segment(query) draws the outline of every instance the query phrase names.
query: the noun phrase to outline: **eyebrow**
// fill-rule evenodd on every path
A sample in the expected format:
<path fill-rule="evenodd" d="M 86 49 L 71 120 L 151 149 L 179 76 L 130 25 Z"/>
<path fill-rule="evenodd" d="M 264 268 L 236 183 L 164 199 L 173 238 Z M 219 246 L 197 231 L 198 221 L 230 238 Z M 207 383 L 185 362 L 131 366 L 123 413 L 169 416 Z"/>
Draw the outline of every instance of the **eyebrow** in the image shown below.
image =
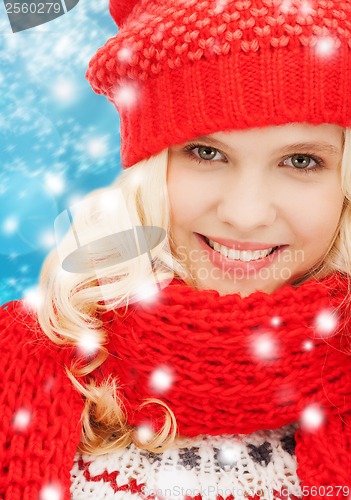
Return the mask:
<path fill-rule="evenodd" d="M 309 151 L 312 149 L 317 152 L 328 154 L 332 156 L 339 156 L 342 154 L 342 150 L 328 143 L 322 142 L 300 142 L 298 143 L 294 143 L 287 145 L 282 148 L 275 151 L 275 153 L 285 154 L 286 153 L 291 152 L 291 150 L 305 151 Z M 207 136 L 200 136 L 195 139 L 197 141 L 202 141 L 210 143 L 219 148 L 223 148 L 235 153 L 235 149 L 224 143 L 214 138 Z"/>

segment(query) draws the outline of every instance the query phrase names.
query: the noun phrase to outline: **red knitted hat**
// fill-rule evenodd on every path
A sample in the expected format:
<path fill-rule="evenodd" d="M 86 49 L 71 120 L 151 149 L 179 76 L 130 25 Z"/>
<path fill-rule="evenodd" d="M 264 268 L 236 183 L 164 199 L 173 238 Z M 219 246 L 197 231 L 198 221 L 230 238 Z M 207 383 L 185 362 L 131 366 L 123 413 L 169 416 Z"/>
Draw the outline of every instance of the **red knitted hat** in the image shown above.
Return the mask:
<path fill-rule="evenodd" d="M 120 28 L 118 34 L 107 41 L 91 60 L 86 75 L 95 92 L 105 94 L 115 105 L 121 117 L 121 149 L 123 166 L 128 167 L 159 152 L 166 147 L 217 131 L 282 124 L 291 122 L 334 123 L 344 127 L 351 126 L 351 1 L 322 0 L 110 0 L 110 11 Z"/>

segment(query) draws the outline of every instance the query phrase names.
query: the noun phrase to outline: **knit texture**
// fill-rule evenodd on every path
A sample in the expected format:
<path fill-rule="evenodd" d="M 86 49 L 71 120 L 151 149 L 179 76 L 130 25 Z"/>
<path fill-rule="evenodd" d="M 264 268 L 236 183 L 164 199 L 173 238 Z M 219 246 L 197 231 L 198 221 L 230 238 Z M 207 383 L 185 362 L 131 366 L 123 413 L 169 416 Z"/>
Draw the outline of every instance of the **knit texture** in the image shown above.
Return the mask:
<path fill-rule="evenodd" d="M 55 346 L 43 334 L 37 323 L 34 311 L 27 307 L 24 301 L 11 301 L 0 308 L 0 350 L 1 354 L 0 377 L 0 498 L 6 500 L 47 500 L 51 499 L 70 500 L 70 473 L 81 433 L 80 419 L 83 407 L 81 397 L 73 388 L 64 371 L 65 364 L 69 364 L 69 351 Z"/>
<path fill-rule="evenodd" d="M 121 26 L 124 21 L 128 16 L 135 6 L 139 0 L 115 0 L 114 2 L 110 2 L 110 12 L 117 25 Z"/>
<path fill-rule="evenodd" d="M 176 446 L 160 454 L 142 450 L 131 444 L 127 448 L 101 456 L 91 456 L 78 453 L 71 473 L 72 481 L 71 492 L 72 500 L 98 500 L 117 499 L 130 500 L 164 498 L 168 500 L 183 500 L 185 495 L 188 500 L 263 500 L 283 499 L 297 500 L 302 498 L 302 493 L 296 473 L 296 458 L 294 452 L 295 443 L 294 436 L 297 425 L 289 425 L 276 430 L 260 431 L 250 435 L 222 436 L 203 436 L 180 439 Z"/>
<path fill-rule="evenodd" d="M 158 412 L 149 407 L 146 413 L 134 411 L 147 396 L 153 395 L 168 403 L 176 415 L 181 436 L 224 434 L 244 434 L 299 423 L 295 434 L 298 478 L 305 490 L 304 498 L 311 500 L 323 498 L 311 487 L 328 486 L 326 498 L 342 498 L 342 491 L 337 492 L 336 486 L 350 486 L 351 471 L 350 404 L 351 382 L 350 355 L 343 352 L 349 345 L 349 328 L 344 319 L 343 308 L 338 313 L 338 328 L 332 328 L 326 338 L 321 338 L 321 328 L 315 326 L 321 312 L 335 312 L 347 292 L 346 284 L 337 274 L 319 283 L 312 280 L 295 289 L 287 285 L 271 294 L 256 292 L 243 299 L 237 294 L 221 296 L 215 291 L 198 291 L 176 282 L 161 291 L 152 303 L 144 302 L 131 306 L 125 316 L 117 318 L 116 310 L 104 314 L 106 330 L 109 335 L 109 357 L 93 375 L 97 382 L 113 374 L 121 382 L 120 397 L 125 400 L 131 424 L 150 422 L 156 426 L 160 423 Z M 0 308 L 0 350 L 2 357 L 0 365 L 0 498 L 7 500 L 46 500 L 54 490 L 65 500 L 70 498 L 70 476 L 81 433 L 82 399 L 68 380 L 64 367 L 70 364 L 74 354 L 70 349 L 53 345 L 40 330 L 34 311 L 28 309 L 23 301 L 13 301 Z M 303 413 L 312 406 L 322 413 L 324 420 L 312 431 L 304 427 Z M 168 389 L 152 376 L 160 368 L 164 371 L 170 370 L 174 381 Z M 267 340 L 275 347 L 267 351 Z"/>
<path fill-rule="evenodd" d="M 119 393 L 126 406 L 130 424 L 147 426 L 157 430 L 163 425 L 163 413 L 154 403 L 139 411 L 140 404 L 148 398 L 158 398 L 167 403 L 176 416 L 180 435 L 251 433 L 261 429 L 274 429 L 290 423 L 301 422 L 301 427 L 296 433 L 297 443 L 298 475 L 306 486 L 347 485 L 351 482 L 351 404 L 350 339 L 346 334 L 342 311 L 335 311 L 347 292 L 347 281 L 336 274 L 319 282 L 311 280 L 296 288 L 286 285 L 271 294 L 256 292 L 243 299 L 237 294 L 221 296 L 214 290 L 196 290 L 181 283 L 174 283 L 160 292 L 150 303 L 144 301 L 131 306 L 126 317 L 122 319 L 112 311 L 102 316 L 110 332 L 109 350 L 118 353 L 118 379 L 123 389 Z M 311 430 L 308 417 L 311 413 L 323 416 L 323 421 Z M 339 319 L 326 337 L 325 323 Z M 108 362 L 101 367 L 103 379 L 109 374 Z"/>
<path fill-rule="evenodd" d="M 312 124 L 331 123 L 347 126 L 351 125 L 351 30 L 351 1 L 313 0 L 306 2 L 299 0 L 141 0 L 131 3 L 120 0 L 110 0 L 110 9 L 116 21 L 121 23 L 120 31 L 100 48 L 90 62 L 87 72 L 87 77 L 94 91 L 105 95 L 116 107 L 121 117 L 121 149 L 123 166 L 127 167 L 168 147 L 215 131 L 284 124 L 291 122 L 307 122 Z"/>

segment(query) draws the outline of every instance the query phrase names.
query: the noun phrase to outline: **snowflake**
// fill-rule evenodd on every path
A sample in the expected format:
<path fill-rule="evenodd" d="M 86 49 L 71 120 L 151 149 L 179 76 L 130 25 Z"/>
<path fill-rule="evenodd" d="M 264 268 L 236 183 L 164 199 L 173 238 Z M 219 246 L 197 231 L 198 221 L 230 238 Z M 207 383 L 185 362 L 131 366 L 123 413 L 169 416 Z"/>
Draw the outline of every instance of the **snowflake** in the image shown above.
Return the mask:
<path fill-rule="evenodd" d="M 331 309 L 327 309 L 322 311 L 317 315 L 315 319 L 314 326 L 318 334 L 322 337 L 327 337 L 332 336 L 337 328 L 338 324 L 338 319 L 336 311 Z"/>
<path fill-rule="evenodd" d="M 272 318 L 271 321 L 272 326 L 276 326 L 276 327 L 280 325 L 281 323 L 282 322 L 280 317 L 275 316 L 275 317 Z"/>
<path fill-rule="evenodd" d="M 42 305 L 43 301 L 43 297 L 38 287 L 33 287 L 26 290 L 24 290 L 24 301 L 26 305 L 32 308 L 36 309 Z"/>
<path fill-rule="evenodd" d="M 157 294 L 159 290 L 157 286 L 155 284 L 151 283 L 145 283 L 147 284 L 140 285 L 135 291 L 135 300 L 138 301 L 149 301 Z M 151 267 L 151 262 L 150 264 L 150 269 Z"/>
<path fill-rule="evenodd" d="M 323 423 L 324 419 L 324 415 L 320 407 L 316 405 L 311 405 L 306 407 L 302 413 L 301 418 L 302 426 L 307 430 L 311 432 L 319 428 L 322 423 Z"/>
<path fill-rule="evenodd" d="M 242 444 L 234 442 L 232 443 L 230 442 L 223 445 L 218 451 L 217 455 L 217 459 L 220 464 L 224 466 L 231 466 L 235 464 L 240 458 L 242 451 Z"/>
<path fill-rule="evenodd" d="M 19 409 L 16 413 L 13 418 L 13 425 L 16 430 L 22 431 L 26 430 L 28 426 L 30 423 L 32 417 L 31 412 L 25 409 Z"/>
<path fill-rule="evenodd" d="M 47 172 L 45 176 L 45 185 L 47 189 L 48 190 L 53 194 L 61 194 L 64 190 L 66 186 L 65 180 L 64 179 L 62 175 L 54 174 L 50 172 Z"/>
<path fill-rule="evenodd" d="M 88 153 L 91 157 L 96 158 L 106 155 L 109 149 L 107 141 L 107 137 L 96 137 L 91 139 L 90 139 L 86 146 L 87 150 Z"/>
<path fill-rule="evenodd" d="M 308 3 L 310 2 L 305 1 L 304 3 L 303 1 L 299 7 L 298 13 L 303 17 L 306 17 L 313 12 L 313 7 Z"/>
<path fill-rule="evenodd" d="M 40 492 L 39 500 L 60 500 L 63 498 L 62 491 L 61 487 L 53 485 L 48 485 L 44 487 L 43 487 L 41 491 Z"/>
<path fill-rule="evenodd" d="M 215 5 L 213 9 L 214 13 L 217 14 L 221 14 L 225 9 L 229 1 L 230 0 L 216 0 Z"/>
<path fill-rule="evenodd" d="M 290 0 L 283 0 L 280 6 L 280 9 L 282 13 L 287 14 L 291 8 L 292 6 L 292 1 Z"/>
<path fill-rule="evenodd" d="M 148 424 L 143 424 L 137 427 L 137 435 L 140 442 L 144 444 L 148 442 L 152 439 L 154 435 L 154 431 L 152 427 Z"/>
<path fill-rule="evenodd" d="M 49 250 L 55 246 L 55 238 L 54 234 L 51 230 L 43 233 L 40 237 L 41 246 L 44 248 Z"/>
<path fill-rule="evenodd" d="M 307 351 L 309 351 L 313 350 L 313 346 L 314 347 L 312 342 L 310 341 L 305 341 L 303 344 L 303 349 Z"/>
<path fill-rule="evenodd" d="M 134 169 L 132 175 L 131 173 L 130 179 L 135 187 L 140 186 L 143 181 L 145 177 L 145 170 L 143 171 Z"/>
<path fill-rule="evenodd" d="M 260 334 L 256 336 L 253 340 L 252 345 L 253 351 L 256 357 L 262 359 L 270 359 L 276 357 L 278 351 L 276 342 L 271 335 L 264 333 L 266 334 Z"/>
<path fill-rule="evenodd" d="M 59 101 L 63 104 L 71 104 L 77 97 L 77 90 L 75 85 L 73 81 L 66 79 L 61 78 L 60 80 L 53 84 L 52 89 L 53 96 Z"/>
<path fill-rule="evenodd" d="M 320 37 L 315 46 L 316 53 L 320 56 L 327 56 L 332 55 L 335 50 L 336 46 L 336 43 L 332 38 L 328 37 Z"/>
<path fill-rule="evenodd" d="M 173 380 L 173 374 L 171 370 L 167 368 L 158 368 L 151 373 L 150 381 L 150 385 L 154 391 L 161 393 L 166 391 L 172 386 Z"/>
<path fill-rule="evenodd" d="M 121 85 L 115 90 L 114 95 L 114 100 L 118 108 L 129 108 L 134 106 L 137 102 L 139 98 L 139 94 L 136 88 L 135 84 L 130 84 L 126 83 Z"/>
<path fill-rule="evenodd" d="M 18 219 L 16 216 L 10 215 L 12 216 L 7 217 L 3 223 L 3 232 L 8 235 L 14 234 L 17 231 L 18 227 L 19 224 Z"/>
<path fill-rule="evenodd" d="M 89 355 L 93 354 L 98 350 L 100 346 L 100 342 L 99 341 L 92 331 L 88 331 L 86 332 L 82 332 L 79 339 L 78 345 L 80 350 L 84 353 Z"/>
<path fill-rule="evenodd" d="M 127 62 L 132 58 L 133 52 L 132 48 L 130 47 L 122 47 L 117 53 L 117 57 L 120 62 Z"/>

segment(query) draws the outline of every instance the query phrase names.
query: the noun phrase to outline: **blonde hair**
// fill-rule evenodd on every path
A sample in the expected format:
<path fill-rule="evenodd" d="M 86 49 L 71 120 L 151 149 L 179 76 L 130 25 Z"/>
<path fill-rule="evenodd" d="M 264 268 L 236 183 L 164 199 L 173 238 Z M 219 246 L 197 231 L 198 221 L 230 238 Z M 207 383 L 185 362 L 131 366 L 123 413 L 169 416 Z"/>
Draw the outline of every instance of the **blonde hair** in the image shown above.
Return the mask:
<path fill-rule="evenodd" d="M 90 272 L 67 272 L 62 269 L 62 252 L 67 251 L 69 240 L 68 235 L 46 258 L 40 274 L 39 287 L 43 300 L 37 311 L 40 327 L 55 344 L 79 346 L 82 339 L 82 332 L 89 335 L 98 347 L 97 354 L 84 366 L 73 365 L 66 370 L 73 384 L 86 400 L 82 418 L 83 429 L 80 447 L 81 452 L 99 455 L 131 444 L 155 452 L 161 452 L 173 443 L 177 435 L 177 426 L 174 414 L 165 403 L 157 399 L 144 401 L 142 405 L 159 404 L 164 412 L 164 427 L 147 440 L 142 440 L 135 429 L 128 424 L 124 407 L 118 396 L 118 385 L 112 375 L 98 387 L 92 377 L 84 384 L 79 381 L 79 377 L 86 377 L 106 360 L 108 353 L 106 348 L 107 338 L 103 323 L 99 318 L 99 314 L 120 308 L 121 316 L 128 308 L 128 299 L 140 280 L 140 276 L 149 275 L 150 269 L 145 259 L 134 259 L 129 262 L 110 264 L 110 256 L 98 255 L 94 257 L 99 266 L 98 278 L 93 264 Z M 153 251 L 152 260 L 158 262 L 160 271 L 157 278 L 160 282 L 174 273 L 191 286 L 195 286 L 194 278 L 176 257 L 173 247 L 166 179 L 168 159 L 168 151 L 164 150 L 159 154 L 124 171 L 111 186 L 93 191 L 84 199 L 89 201 L 88 208 L 77 212 L 72 224 L 80 234 L 89 235 L 90 241 L 101 239 L 101 212 L 98 201 L 117 190 L 123 196 L 131 223 L 163 228 L 169 237 L 171 250 L 161 243 Z M 345 197 L 343 210 L 335 236 L 322 262 L 317 263 L 315 267 L 296 284 L 300 284 L 311 276 L 317 277 L 336 270 L 351 276 L 351 129 L 345 129 L 343 158 L 341 164 L 341 185 Z M 127 229 L 124 219 L 120 217 L 116 228 L 116 214 L 107 212 L 103 217 L 112 217 L 111 222 L 116 233 Z M 102 266 L 104 258 L 110 265 Z"/>

